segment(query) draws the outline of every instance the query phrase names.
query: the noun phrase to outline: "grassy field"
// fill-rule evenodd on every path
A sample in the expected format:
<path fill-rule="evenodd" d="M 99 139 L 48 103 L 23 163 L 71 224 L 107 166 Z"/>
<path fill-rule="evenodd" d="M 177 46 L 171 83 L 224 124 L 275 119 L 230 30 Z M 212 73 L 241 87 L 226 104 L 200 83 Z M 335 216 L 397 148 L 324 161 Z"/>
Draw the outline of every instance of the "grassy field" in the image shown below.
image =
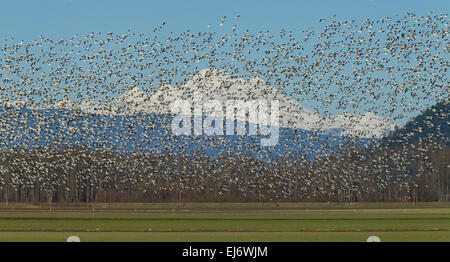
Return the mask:
<path fill-rule="evenodd" d="M 377 235 L 384 241 L 450 241 L 450 203 L 366 203 L 347 204 L 327 203 L 282 203 L 276 205 L 272 203 L 186 203 L 126 204 L 122 203 L 112 204 L 35 205 L 19 203 L 0 205 L 0 241 L 64 241 L 69 235 L 77 235 L 84 241 L 244 241 L 364 241 L 370 236 Z"/>

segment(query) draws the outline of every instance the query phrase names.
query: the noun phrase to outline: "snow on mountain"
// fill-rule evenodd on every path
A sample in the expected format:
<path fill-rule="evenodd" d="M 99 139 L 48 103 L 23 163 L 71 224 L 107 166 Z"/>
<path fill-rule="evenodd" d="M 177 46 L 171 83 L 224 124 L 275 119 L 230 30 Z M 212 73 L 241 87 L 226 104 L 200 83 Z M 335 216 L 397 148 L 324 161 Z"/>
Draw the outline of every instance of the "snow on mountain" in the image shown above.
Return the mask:
<path fill-rule="evenodd" d="M 216 69 L 204 69 L 199 72 L 182 87 L 176 87 L 166 86 L 160 89 L 150 97 L 150 103 L 152 106 L 150 111 L 154 113 L 170 113 L 170 104 L 178 99 L 186 100 L 194 105 L 194 93 L 201 94 L 203 101 L 214 100 L 220 100 L 224 106 L 226 101 L 240 101 L 263 100 L 267 101 L 267 105 L 270 105 L 270 101 L 275 100 L 279 100 L 280 127 L 300 128 L 308 130 L 314 130 L 319 127 L 318 123 L 321 118 L 318 114 L 304 108 L 299 103 L 288 96 L 283 91 L 274 88 L 258 78 L 253 78 L 246 80 L 239 78 L 232 78 L 221 71 Z M 238 117 L 238 121 L 247 121 Z"/>
<path fill-rule="evenodd" d="M 388 131 L 394 129 L 396 125 L 370 112 L 357 116 L 347 113 L 326 117 L 305 108 L 281 90 L 275 88 L 258 78 L 245 79 L 232 77 L 220 70 L 210 68 L 202 70 L 196 74 L 181 87 L 167 85 L 160 88 L 151 95 L 147 95 L 138 88 L 134 88 L 115 99 L 109 104 L 98 104 L 88 101 L 77 104 L 66 98 L 55 103 L 52 107 L 78 109 L 87 113 L 105 115 L 110 114 L 114 115 L 118 114 L 131 115 L 139 113 L 158 114 L 171 114 L 170 106 L 176 100 L 188 100 L 192 106 L 200 94 L 202 101 L 215 100 L 220 100 L 224 106 L 226 101 L 235 100 L 245 101 L 258 100 L 265 100 L 269 104 L 273 100 L 279 100 L 279 123 L 281 127 L 300 129 L 342 136 L 371 137 L 381 137 Z M 238 119 L 240 121 L 249 121 L 246 119 Z M 208 112 L 202 113 L 209 116 Z"/>
<path fill-rule="evenodd" d="M 89 100 L 82 101 L 81 103 L 77 103 L 70 99 L 71 98 L 64 97 L 64 98 L 58 101 L 54 104 L 47 107 L 47 109 L 62 109 L 77 110 L 90 114 L 106 115 L 110 115 L 111 114 L 111 110 L 109 110 L 105 104 L 101 104 L 93 102 Z"/>
<path fill-rule="evenodd" d="M 149 96 L 143 93 L 140 89 L 136 87 L 126 93 L 123 94 L 112 102 L 111 111 L 116 114 L 123 114 L 127 115 L 139 113 L 157 113 L 152 110 L 149 101 Z"/>
<path fill-rule="evenodd" d="M 90 100 L 84 100 L 86 101 L 82 101 L 76 108 L 77 108 L 82 111 L 89 114 L 106 115 L 107 115 L 111 114 L 111 110 L 104 104 L 100 104 L 93 102 Z"/>
<path fill-rule="evenodd" d="M 328 132 L 330 129 L 336 135 L 354 136 L 361 137 L 380 137 L 384 135 L 387 130 L 393 130 L 396 125 L 385 119 L 381 118 L 370 112 L 360 116 L 357 116 L 346 113 L 326 118 L 314 112 L 303 107 L 295 100 L 287 95 L 281 90 L 276 89 L 258 78 L 253 78 L 246 80 L 239 78 L 233 78 L 221 71 L 216 69 L 204 69 L 198 73 L 181 88 L 177 87 L 166 86 L 160 89 L 149 98 L 148 112 L 155 113 L 170 113 L 170 104 L 177 99 L 182 99 L 194 103 L 194 92 L 200 93 L 204 101 L 216 99 L 220 101 L 233 100 L 265 100 L 269 102 L 274 99 L 279 101 L 280 126 L 290 128 L 299 128 L 311 131 L 319 131 Z M 244 119 L 237 119 L 240 121 L 247 121 Z"/>
<path fill-rule="evenodd" d="M 49 108 L 54 109 L 75 109 L 79 108 L 78 104 L 77 104 L 70 99 L 66 97 L 65 97 L 54 104 L 50 106 L 49 107 Z"/>
<path fill-rule="evenodd" d="M 346 136 L 371 137 L 380 137 L 384 136 L 388 132 L 394 130 L 397 125 L 383 118 L 377 116 L 371 112 L 366 113 L 358 116 L 347 113 L 343 113 L 338 115 L 327 118 L 324 123 L 324 130 L 336 130 L 339 135 Z"/>

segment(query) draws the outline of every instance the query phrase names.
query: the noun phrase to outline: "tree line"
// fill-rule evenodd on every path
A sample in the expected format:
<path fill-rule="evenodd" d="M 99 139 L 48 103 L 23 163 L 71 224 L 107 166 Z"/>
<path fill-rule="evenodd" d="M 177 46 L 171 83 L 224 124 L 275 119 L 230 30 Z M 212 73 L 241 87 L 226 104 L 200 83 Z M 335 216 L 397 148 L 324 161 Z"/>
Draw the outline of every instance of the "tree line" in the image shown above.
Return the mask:
<path fill-rule="evenodd" d="M 302 156 L 275 159 L 268 161 L 255 156 L 236 153 L 229 153 L 215 157 L 210 157 L 204 154 L 172 154 L 116 153 L 92 150 L 85 148 L 52 148 L 48 147 L 26 151 L 0 150 L 0 201 L 7 202 L 153 202 L 176 201 L 182 202 L 201 201 L 327 201 L 346 202 L 369 201 L 449 201 L 450 151 L 448 146 L 435 141 L 421 141 L 412 144 L 392 146 L 377 145 L 366 148 L 350 145 L 338 154 L 317 156 L 312 160 Z"/>

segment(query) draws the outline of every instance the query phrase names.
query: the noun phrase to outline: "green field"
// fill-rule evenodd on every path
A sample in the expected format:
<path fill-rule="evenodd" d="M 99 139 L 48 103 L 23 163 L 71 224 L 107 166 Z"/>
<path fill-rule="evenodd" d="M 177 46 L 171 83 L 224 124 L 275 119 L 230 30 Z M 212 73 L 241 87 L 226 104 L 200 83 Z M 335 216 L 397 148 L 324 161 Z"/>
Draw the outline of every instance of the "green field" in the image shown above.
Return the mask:
<path fill-rule="evenodd" d="M 450 203 L 444 203 L 361 203 L 347 204 L 325 203 L 282 203 L 276 205 L 272 203 L 197 203 L 181 204 L 177 203 L 139 204 L 98 204 L 40 205 L 18 204 L 0 205 L 0 241 L 64 241 L 69 235 L 77 235 L 84 241 L 244 241 L 364 241 L 370 236 L 377 235 L 384 241 L 450 241 Z"/>

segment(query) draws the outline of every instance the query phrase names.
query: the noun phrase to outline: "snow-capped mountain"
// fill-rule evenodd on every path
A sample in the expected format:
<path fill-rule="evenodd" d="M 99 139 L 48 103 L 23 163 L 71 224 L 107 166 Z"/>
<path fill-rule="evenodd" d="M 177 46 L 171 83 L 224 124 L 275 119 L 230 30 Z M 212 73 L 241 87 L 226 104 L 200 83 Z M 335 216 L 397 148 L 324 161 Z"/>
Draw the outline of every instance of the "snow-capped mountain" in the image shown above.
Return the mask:
<path fill-rule="evenodd" d="M 79 107 L 79 105 L 74 102 L 70 99 L 66 97 L 64 97 L 64 98 L 58 101 L 54 104 L 49 106 L 49 108 L 56 109 L 78 109 Z"/>
<path fill-rule="evenodd" d="M 394 130 L 396 125 L 387 120 L 377 116 L 373 112 L 368 112 L 363 115 L 357 116 L 346 113 L 329 117 L 324 117 L 314 112 L 303 107 L 295 100 L 287 95 L 281 90 L 274 88 L 258 78 L 252 78 L 247 80 L 240 78 L 232 78 L 222 71 L 215 69 L 204 69 L 199 72 L 182 87 L 164 86 L 150 96 L 143 95 L 138 99 L 130 100 L 135 104 L 134 111 L 158 114 L 171 114 L 170 107 L 172 102 L 179 99 L 186 100 L 193 104 L 195 98 L 194 94 L 202 96 L 203 101 L 212 100 L 226 101 L 229 100 L 264 100 L 268 101 L 279 100 L 279 123 L 281 127 L 300 129 L 329 133 L 333 133 L 334 135 L 364 137 L 381 137 L 387 132 Z M 126 97 L 135 97 L 139 92 L 134 89 Z M 249 120 L 237 118 L 240 122 Z"/>
<path fill-rule="evenodd" d="M 138 88 L 133 88 L 133 89 L 123 94 L 112 102 L 111 108 L 112 114 L 119 114 L 130 115 L 138 113 L 156 113 L 153 108 L 149 102 L 149 96 L 145 94 Z"/>
<path fill-rule="evenodd" d="M 248 101 L 255 100 L 264 100 L 269 103 L 273 100 L 279 100 L 279 125 L 284 128 L 299 129 L 338 136 L 373 137 L 381 137 L 395 128 L 395 124 L 370 112 L 358 116 L 347 113 L 326 117 L 303 107 L 299 102 L 289 96 L 282 90 L 275 88 L 258 78 L 245 79 L 232 77 L 220 70 L 210 68 L 202 70 L 196 74 L 181 87 L 165 85 L 150 95 L 146 94 L 138 88 L 134 88 L 118 97 L 108 104 L 99 104 L 88 100 L 78 104 L 67 98 L 62 99 L 48 108 L 79 110 L 89 114 L 106 115 L 133 115 L 138 113 L 155 114 L 171 114 L 171 104 L 177 100 L 188 100 L 192 105 L 198 100 L 200 95 L 202 101 L 217 100 L 224 102 L 232 100 Z M 247 121 L 249 120 L 237 117 L 237 121 Z M 208 112 L 203 112 L 203 115 L 208 115 Z M 21 104 L 16 101 L 16 105 Z"/>
<path fill-rule="evenodd" d="M 368 112 L 362 115 L 353 115 L 348 113 L 344 113 L 326 118 L 324 122 L 324 126 L 323 130 L 327 131 L 329 133 L 333 133 L 334 130 L 336 134 L 343 136 L 371 137 L 381 137 L 394 130 L 397 126 L 397 125 L 383 118 L 376 116 L 373 112 Z"/>
<path fill-rule="evenodd" d="M 221 71 L 216 69 L 203 69 L 191 79 L 182 88 L 167 86 L 154 93 L 150 98 L 150 104 L 153 106 L 150 112 L 157 113 L 170 113 L 170 104 L 176 100 L 180 99 L 189 101 L 193 104 L 195 99 L 194 94 L 196 93 L 201 95 L 203 101 L 214 100 L 224 101 L 239 100 L 243 101 L 260 100 L 271 101 L 275 100 L 279 101 L 280 126 L 291 128 L 301 128 L 307 130 L 317 130 L 321 118 L 318 114 L 304 108 L 296 101 L 287 95 L 281 90 L 276 89 L 258 78 L 252 78 L 247 80 L 240 78 L 232 78 Z M 239 119 L 238 116 L 237 120 L 242 121 L 246 121 L 246 119 Z"/>
<path fill-rule="evenodd" d="M 49 109 L 65 109 L 78 110 L 88 114 L 106 115 L 110 115 L 111 111 L 106 105 L 93 102 L 89 100 L 82 101 L 80 104 L 76 103 L 70 99 L 66 97 L 65 97 L 54 104 L 47 107 Z"/>

